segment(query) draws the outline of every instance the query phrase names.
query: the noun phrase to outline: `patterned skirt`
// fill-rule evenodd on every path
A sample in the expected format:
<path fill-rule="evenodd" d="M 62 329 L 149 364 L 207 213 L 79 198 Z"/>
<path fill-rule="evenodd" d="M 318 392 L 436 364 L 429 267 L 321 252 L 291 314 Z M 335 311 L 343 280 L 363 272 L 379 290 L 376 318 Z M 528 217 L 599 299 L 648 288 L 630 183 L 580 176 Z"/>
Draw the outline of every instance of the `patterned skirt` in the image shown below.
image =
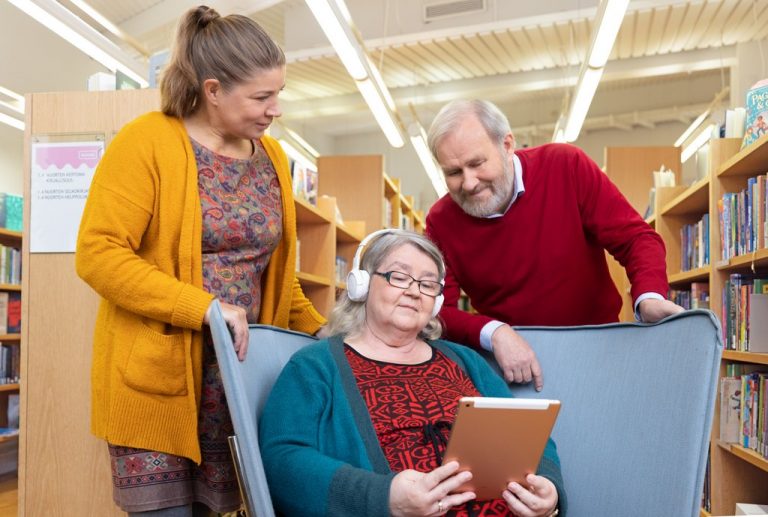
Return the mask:
<path fill-rule="evenodd" d="M 234 434 L 221 379 L 220 372 L 210 336 L 206 332 L 203 350 L 203 382 L 198 427 L 203 462 L 199 466 L 189 459 L 163 452 L 109 445 L 113 483 L 113 497 L 115 502 L 123 511 L 130 512 L 148 511 L 184 505 L 196 502 L 204 504 L 216 512 L 231 512 L 240 508 L 241 500 L 234 467 L 227 440 L 228 436 Z"/>

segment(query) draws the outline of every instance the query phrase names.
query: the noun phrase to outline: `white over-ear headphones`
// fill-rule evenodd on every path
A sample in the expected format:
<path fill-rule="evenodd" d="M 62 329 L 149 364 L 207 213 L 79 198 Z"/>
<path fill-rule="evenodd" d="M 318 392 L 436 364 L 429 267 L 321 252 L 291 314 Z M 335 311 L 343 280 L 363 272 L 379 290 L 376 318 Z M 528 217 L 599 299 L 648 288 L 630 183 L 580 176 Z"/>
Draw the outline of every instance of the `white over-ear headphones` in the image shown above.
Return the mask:
<path fill-rule="evenodd" d="M 386 234 L 394 234 L 398 230 L 386 229 L 374 231 L 363 239 L 357 249 L 353 260 L 352 267 L 347 276 L 347 295 L 350 300 L 355 301 L 364 301 L 368 293 L 370 281 L 370 275 L 367 270 L 360 269 L 360 265 L 362 258 L 364 248 L 370 241 L 378 236 Z M 431 316 L 434 317 L 438 314 L 442 306 L 445 296 L 441 294 L 436 297 Z"/>

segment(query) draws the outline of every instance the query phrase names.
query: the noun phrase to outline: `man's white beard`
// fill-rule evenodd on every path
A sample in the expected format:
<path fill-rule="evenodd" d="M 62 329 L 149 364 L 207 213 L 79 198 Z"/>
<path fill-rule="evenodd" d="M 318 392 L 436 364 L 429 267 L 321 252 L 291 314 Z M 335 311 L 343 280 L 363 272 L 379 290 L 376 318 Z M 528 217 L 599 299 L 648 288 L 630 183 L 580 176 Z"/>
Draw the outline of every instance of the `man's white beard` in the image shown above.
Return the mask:
<path fill-rule="evenodd" d="M 462 192 L 456 195 L 450 194 L 456 203 L 468 214 L 475 217 L 482 218 L 501 213 L 507 206 L 511 198 L 512 192 L 514 185 L 514 175 L 509 163 L 502 154 L 503 174 L 494 180 L 490 185 L 491 193 L 491 197 L 484 201 L 474 201 L 470 195 Z"/>

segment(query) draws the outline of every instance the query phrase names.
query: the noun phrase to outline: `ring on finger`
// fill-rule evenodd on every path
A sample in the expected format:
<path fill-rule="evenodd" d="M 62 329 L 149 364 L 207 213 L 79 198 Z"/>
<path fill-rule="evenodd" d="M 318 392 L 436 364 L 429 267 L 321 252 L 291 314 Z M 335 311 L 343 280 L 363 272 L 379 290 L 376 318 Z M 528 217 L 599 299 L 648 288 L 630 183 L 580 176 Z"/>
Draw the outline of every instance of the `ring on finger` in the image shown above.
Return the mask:
<path fill-rule="evenodd" d="M 440 500 L 437 502 L 438 506 L 438 512 L 441 513 L 444 511 L 443 505 L 443 501 L 441 500 Z"/>

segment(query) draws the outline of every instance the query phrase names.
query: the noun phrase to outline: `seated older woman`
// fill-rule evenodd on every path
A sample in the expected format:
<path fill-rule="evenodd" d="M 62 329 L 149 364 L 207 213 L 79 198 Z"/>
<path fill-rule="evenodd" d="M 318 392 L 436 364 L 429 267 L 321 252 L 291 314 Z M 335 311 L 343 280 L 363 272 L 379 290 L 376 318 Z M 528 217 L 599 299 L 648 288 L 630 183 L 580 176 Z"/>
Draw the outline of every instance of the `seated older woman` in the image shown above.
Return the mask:
<path fill-rule="evenodd" d="M 441 254 L 429 240 L 415 233 L 395 230 L 377 233 L 363 251 L 361 268 L 362 282 L 347 282 L 353 294 L 340 297 L 329 324 L 332 337 L 305 348 L 292 357 L 276 383 L 266 405 L 260 423 L 261 451 L 276 510 L 290 516 L 339 515 L 353 516 L 478 515 L 546 516 L 565 511 L 565 496 L 555 444 L 549 440 L 536 475 L 528 475 L 529 489 L 511 482 L 496 500 L 477 501 L 473 492 L 454 492 L 472 476 L 454 461 L 441 466 L 441 458 L 461 396 L 511 397 L 505 382 L 472 349 L 436 339 L 442 330 L 436 316 L 441 297 L 445 272 Z"/>

